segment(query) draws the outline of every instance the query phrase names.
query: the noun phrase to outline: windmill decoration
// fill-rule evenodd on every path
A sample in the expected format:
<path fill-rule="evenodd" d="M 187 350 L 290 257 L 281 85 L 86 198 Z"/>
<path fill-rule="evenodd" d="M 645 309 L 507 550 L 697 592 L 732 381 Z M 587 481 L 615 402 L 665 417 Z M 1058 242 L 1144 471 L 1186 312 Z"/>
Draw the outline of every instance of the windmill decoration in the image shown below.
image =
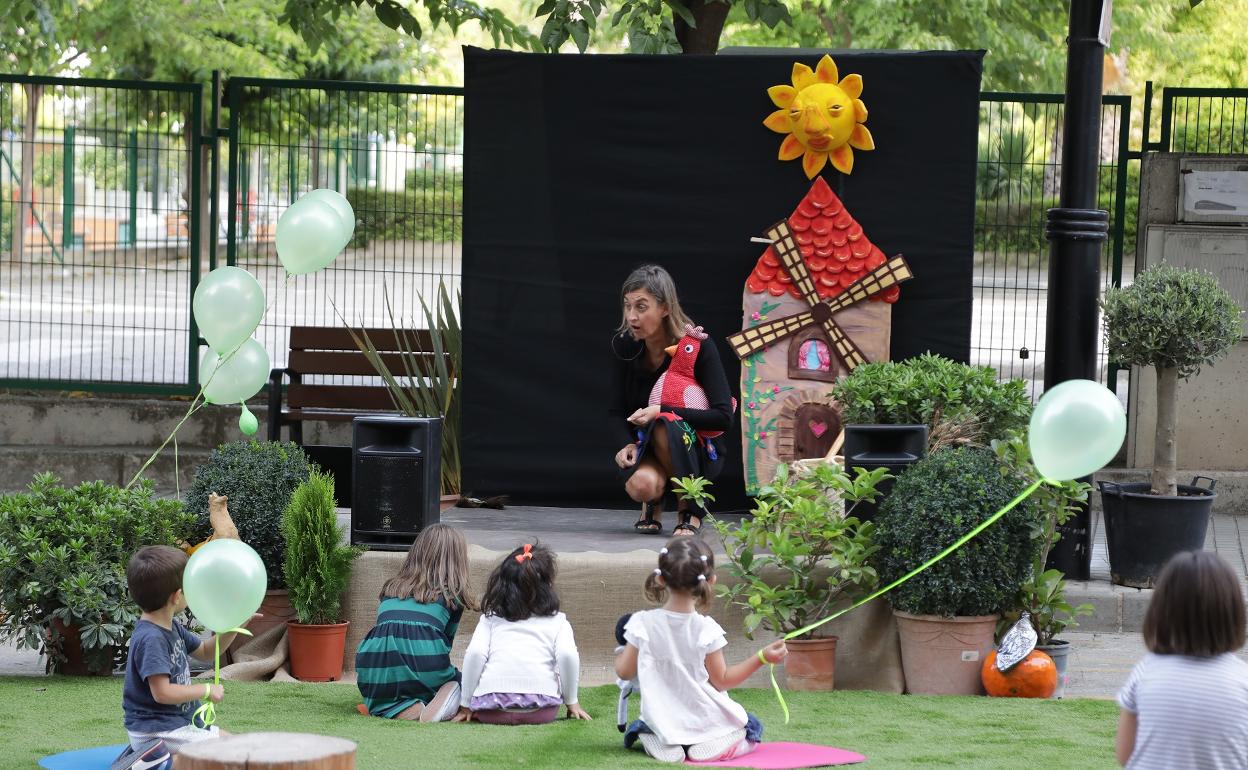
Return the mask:
<path fill-rule="evenodd" d="M 775 464 L 825 455 L 841 432 L 839 408 L 828 399 L 828 383 L 869 361 L 888 360 L 892 305 L 900 298 L 900 284 L 914 276 L 902 256 L 888 258 L 871 241 L 821 176 L 817 178 L 792 215 L 766 231 L 770 244 L 748 277 L 743 295 L 744 329 L 727 340 L 742 362 L 743 444 L 747 491 L 753 493 L 773 476 Z"/>

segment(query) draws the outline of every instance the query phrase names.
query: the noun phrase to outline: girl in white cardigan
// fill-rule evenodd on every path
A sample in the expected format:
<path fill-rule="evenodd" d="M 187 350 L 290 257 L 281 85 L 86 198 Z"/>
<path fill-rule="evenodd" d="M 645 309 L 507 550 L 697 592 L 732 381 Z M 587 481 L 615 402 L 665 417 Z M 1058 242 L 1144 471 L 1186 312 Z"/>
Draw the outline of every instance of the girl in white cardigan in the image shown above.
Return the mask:
<path fill-rule="evenodd" d="M 539 544 L 527 544 L 511 552 L 489 577 L 481 605 L 482 616 L 465 653 L 462 669 L 461 707 L 454 721 L 477 721 L 493 724 L 542 724 L 556 720 L 560 704 L 566 704 L 568 718 L 592 719 L 578 704 L 579 657 L 570 623 L 560 609 L 554 585 L 556 566 L 554 553 Z"/>

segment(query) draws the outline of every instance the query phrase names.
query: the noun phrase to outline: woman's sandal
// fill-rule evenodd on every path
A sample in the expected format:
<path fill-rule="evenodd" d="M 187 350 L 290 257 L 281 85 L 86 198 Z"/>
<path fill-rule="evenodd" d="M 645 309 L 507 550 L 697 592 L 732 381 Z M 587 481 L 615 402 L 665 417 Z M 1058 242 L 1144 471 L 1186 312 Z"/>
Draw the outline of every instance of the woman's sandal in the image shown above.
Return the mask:
<path fill-rule="evenodd" d="M 702 524 L 695 524 L 691 521 L 693 516 L 698 515 L 700 522 L 705 520 L 705 512 L 694 513 L 688 510 L 679 511 L 680 523 L 675 526 L 673 530 L 673 535 L 684 536 L 697 536 L 700 532 Z"/>
<path fill-rule="evenodd" d="M 634 527 L 635 531 L 641 534 L 652 535 L 657 535 L 662 533 L 663 528 L 662 523 L 654 518 L 654 503 L 646 503 L 643 510 L 642 517 L 634 523 Z"/>

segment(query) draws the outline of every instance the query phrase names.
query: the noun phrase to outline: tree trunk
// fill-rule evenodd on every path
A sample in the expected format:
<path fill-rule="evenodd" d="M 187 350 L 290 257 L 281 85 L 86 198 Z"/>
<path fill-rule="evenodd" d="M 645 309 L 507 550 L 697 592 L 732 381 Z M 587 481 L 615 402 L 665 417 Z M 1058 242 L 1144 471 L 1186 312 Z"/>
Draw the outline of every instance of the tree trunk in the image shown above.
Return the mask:
<path fill-rule="evenodd" d="M 1175 436 L 1176 426 L 1178 369 L 1158 367 L 1156 371 L 1157 377 L 1156 397 L 1157 401 L 1157 414 L 1151 489 L 1153 494 L 1173 496 L 1177 494 L 1176 477 L 1176 447 Z"/>
<path fill-rule="evenodd" d="M 14 208 L 11 238 L 11 257 L 14 262 L 20 261 L 24 251 L 26 224 L 31 217 L 34 186 L 33 178 L 36 155 L 37 124 L 40 102 L 45 88 L 43 84 L 23 83 L 26 103 L 26 114 L 23 128 L 22 151 L 18 195 L 18 199 Z"/>
<path fill-rule="evenodd" d="M 722 31 L 731 5 L 721 0 L 687 0 L 687 5 L 696 22 L 696 27 L 691 27 L 678 14 L 674 14 L 674 26 L 675 34 L 684 54 L 713 54 L 717 52 Z"/>
<path fill-rule="evenodd" d="M 287 733 L 251 733 L 188 744 L 176 755 L 175 766 L 181 770 L 235 770 L 242 767 L 251 770 L 292 770 L 299 768 L 310 770 L 355 770 L 356 743 L 340 738 L 309 734 Z"/>

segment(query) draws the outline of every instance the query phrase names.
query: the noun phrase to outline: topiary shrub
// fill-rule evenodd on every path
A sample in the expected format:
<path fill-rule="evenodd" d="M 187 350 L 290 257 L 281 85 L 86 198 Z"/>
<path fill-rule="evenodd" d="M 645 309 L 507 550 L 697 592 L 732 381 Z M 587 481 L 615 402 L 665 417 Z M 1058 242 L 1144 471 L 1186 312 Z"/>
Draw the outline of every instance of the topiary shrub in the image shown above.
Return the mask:
<path fill-rule="evenodd" d="M 875 518 L 877 551 L 874 558 L 881 583 L 887 585 L 928 560 L 1010 502 L 1026 487 L 1026 478 L 1005 471 L 992 449 L 957 447 L 927 456 L 902 474 Z M 1031 535 L 1039 516 L 1032 501 L 1025 500 L 971 541 L 936 564 L 894 589 L 889 595 L 893 608 L 913 614 L 946 616 L 977 616 L 994 614 L 1012 606 L 1021 585 L 1028 578 L 1038 542 Z"/>
<path fill-rule="evenodd" d="M 286 543 L 285 564 L 290 600 L 300 624 L 339 624 L 342 595 L 349 583 L 353 561 L 366 549 L 343 544 L 343 534 L 338 525 L 335 508 L 334 480 L 330 475 L 314 471 L 308 480 L 296 489 L 284 513 L 282 525 Z"/>
<path fill-rule="evenodd" d="M 926 424 L 929 429 L 929 451 L 957 445 L 986 446 L 994 439 L 1005 438 L 1012 431 L 1025 428 L 1031 415 L 1032 405 L 1022 380 L 999 381 L 992 367 L 974 367 L 931 354 L 925 354 L 916 358 L 895 362 L 876 362 L 859 366 L 835 383 L 832 394 L 841 407 L 844 424 Z"/>
<path fill-rule="evenodd" d="M 211 534 L 207 497 L 211 493 L 228 496 L 228 509 L 242 540 L 256 550 L 266 567 L 270 589 L 284 588 L 284 539 L 282 533 L 282 517 L 295 489 L 308 480 L 311 470 L 307 456 L 299 446 L 289 442 L 238 441 L 221 445 L 213 451 L 208 461 L 199 467 L 185 501 L 187 511 L 196 516 L 196 533 L 200 541 Z"/>

